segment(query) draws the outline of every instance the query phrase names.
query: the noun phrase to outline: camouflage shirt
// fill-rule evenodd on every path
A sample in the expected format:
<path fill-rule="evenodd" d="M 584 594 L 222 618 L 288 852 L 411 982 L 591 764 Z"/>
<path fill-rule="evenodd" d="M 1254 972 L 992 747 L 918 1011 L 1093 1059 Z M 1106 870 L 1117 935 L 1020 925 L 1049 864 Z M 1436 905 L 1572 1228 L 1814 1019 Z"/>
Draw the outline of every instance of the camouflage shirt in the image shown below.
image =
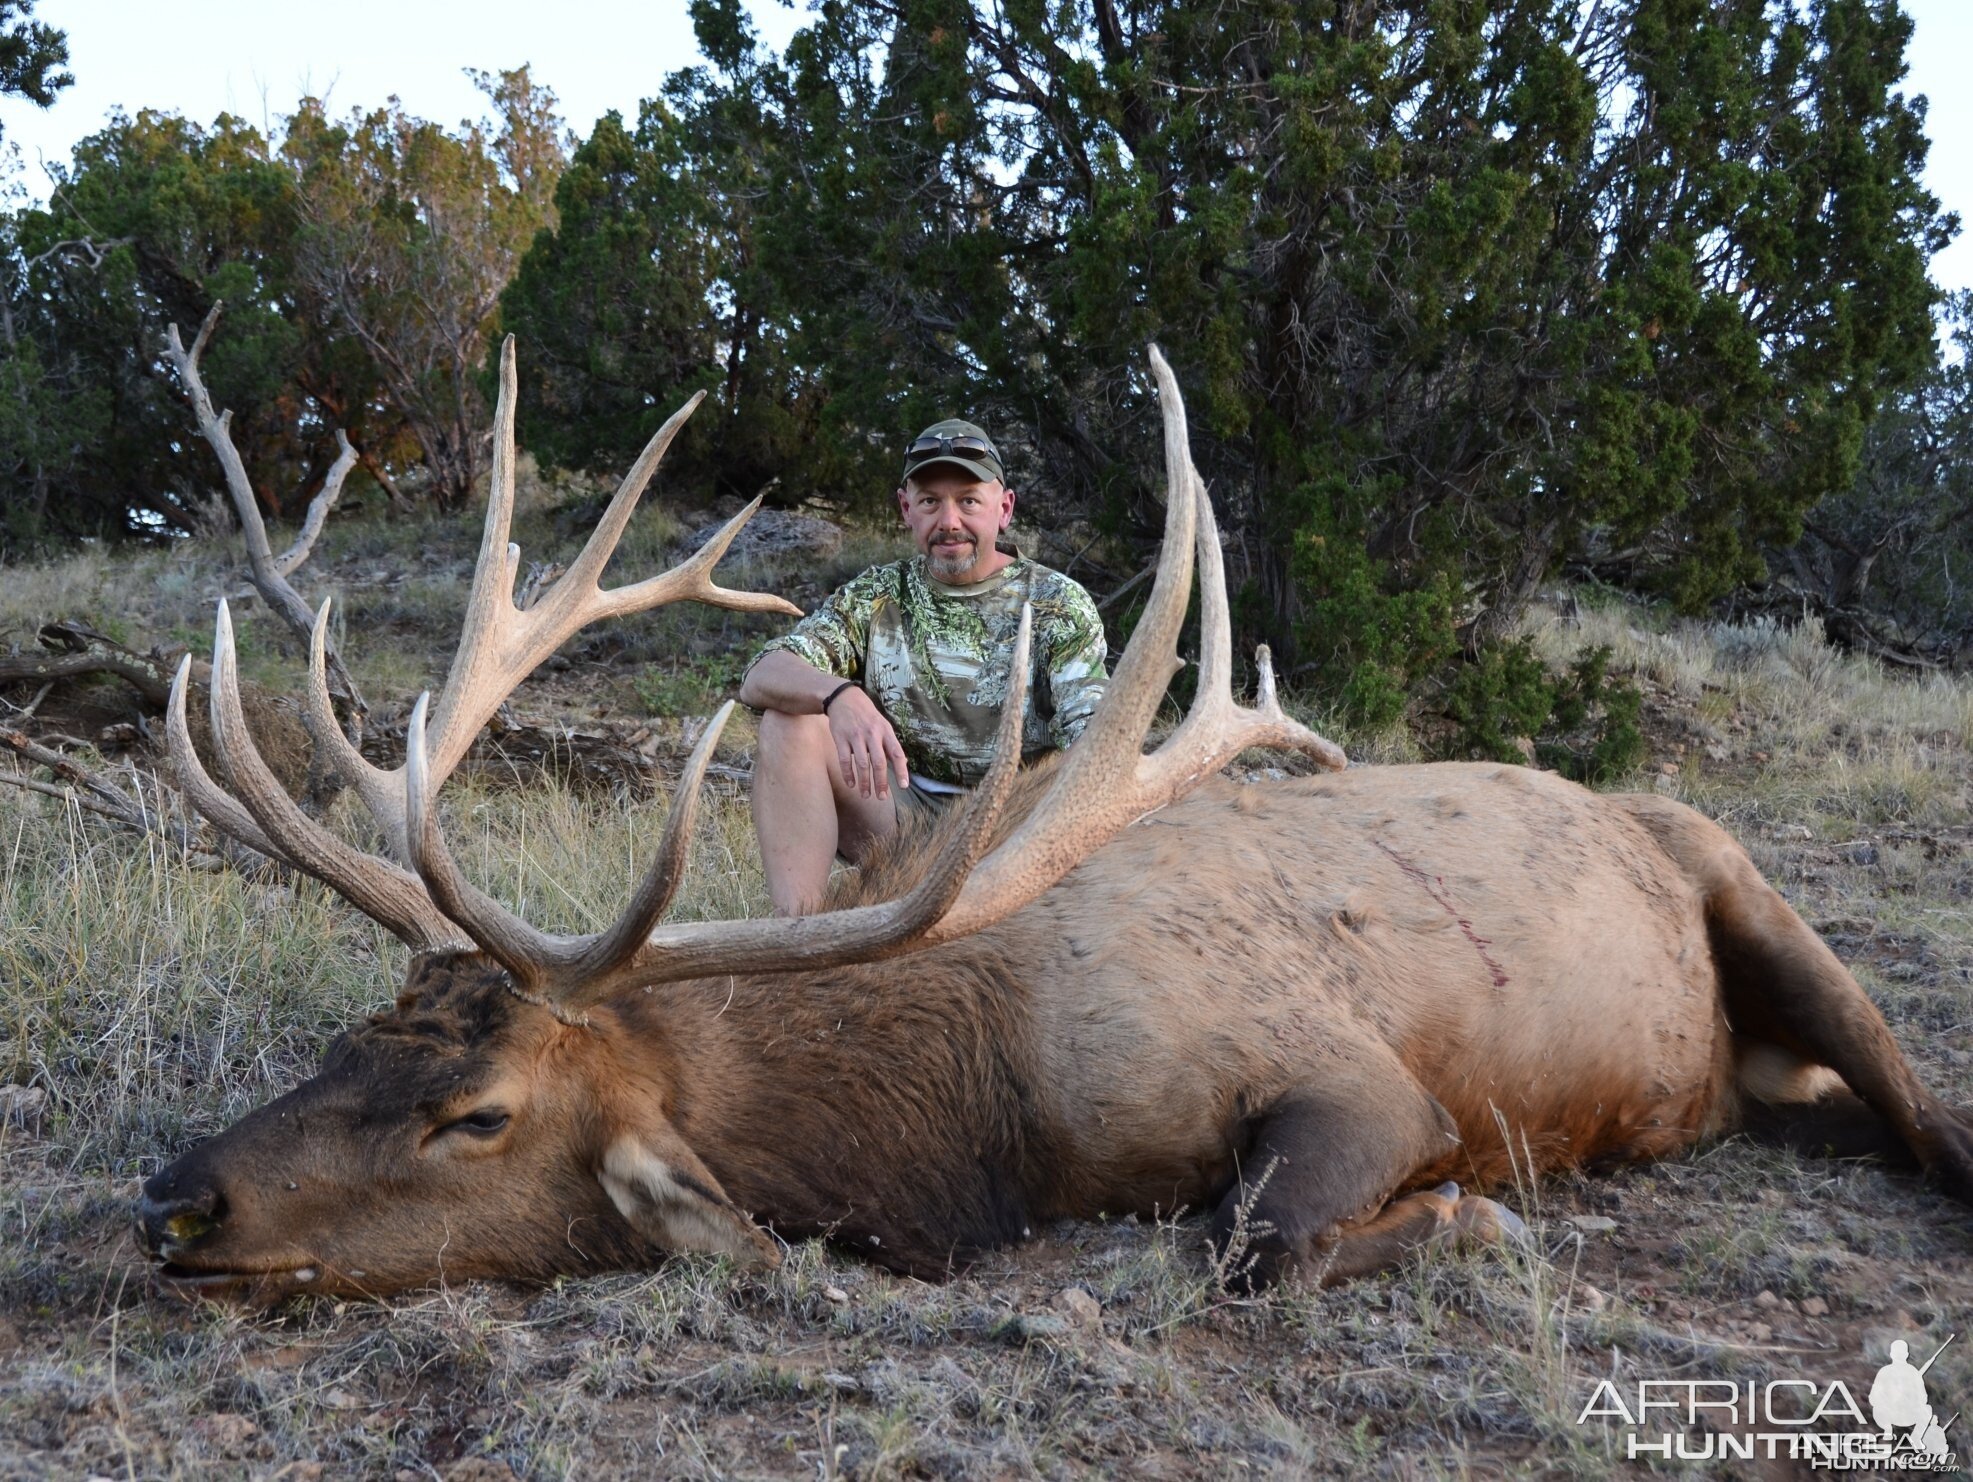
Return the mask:
<path fill-rule="evenodd" d="M 825 673 L 859 682 L 894 727 L 913 775 L 938 783 L 972 787 L 991 762 L 994 735 L 1008 687 L 1009 666 L 1023 602 L 1034 605 L 1032 660 L 1023 730 L 1023 760 L 1070 745 L 1086 725 L 1107 682 L 1105 636 L 1095 604 L 1084 587 L 1021 556 L 983 583 L 955 587 L 928 577 L 922 557 L 870 568 L 843 586 L 788 634 L 767 644 L 762 653 L 784 649 Z"/>

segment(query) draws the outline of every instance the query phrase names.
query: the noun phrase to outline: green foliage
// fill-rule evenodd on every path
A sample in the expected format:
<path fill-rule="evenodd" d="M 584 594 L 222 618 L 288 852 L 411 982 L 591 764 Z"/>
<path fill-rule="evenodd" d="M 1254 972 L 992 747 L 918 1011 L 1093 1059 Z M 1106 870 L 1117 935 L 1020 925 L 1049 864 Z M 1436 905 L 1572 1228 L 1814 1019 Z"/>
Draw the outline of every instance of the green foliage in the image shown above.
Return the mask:
<path fill-rule="evenodd" d="M 882 496 L 899 441 L 932 417 L 960 411 L 993 427 L 1029 494 L 1151 532 L 1162 462 L 1142 345 L 1161 339 L 1185 382 L 1196 458 L 1215 492 L 1251 620 L 1292 669 L 1373 720 L 1445 654 L 1496 639 L 1537 584 L 1566 559 L 1620 555 L 1628 576 L 1693 608 L 1759 573 L 1762 544 L 1792 536 L 1803 510 L 1848 482 L 1876 405 L 1925 368 L 1931 299 L 1924 264 L 1952 230 L 1917 180 L 1925 152 L 1919 107 L 1897 93 L 1910 21 L 1868 0 L 1776 7 L 1753 0 L 1493 0 L 1489 3 L 1143 0 L 1111 7 L 851 0 L 820 7 L 781 57 L 763 52 L 735 4 L 701 0 L 693 11 L 711 67 L 673 80 L 668 114 L 630 141 L 603 140 L 637 195 L 609 219 L 642 224 L 606 273 L 581 268 L 583 243 L 557 242 L 580 312 L 535 294 L 535 335 L 601 329 L 570 402 L 634 424 L 628 393 L 605 395 L 612 356 L 683 388 L 693 377 L 659 362 L 666 335 L 692 346 L 674 364 L 746 368 L 753 356 L 732 307 L 743 299 L 782 328 L 771 376 L 729 395 L 727 417 L 806 399 L 817 420 L 748 469 Z M 597 302 L 624 301 L 670 242 L 684 280 L 710 273 L 706 315 L 614 330 Z"/>
<path fill-rule="evenodd" d="M 1452 759 L 1475 757 L 1513 763 L 1530 760 L 1529 745 L 1539 763 L 1586 782 L 1607 782 L 1635 768 L 1642 759 L 1641 694 L 1633 684 L 1611 680 L 1607 672 L 1612 650 L 1601 646 L 1579 654 L 1566 673 L 1552 676 L 1526 637 L 1488 647 L 1458 672 L 1447 691 L 1445 711 L 1456 727 L 1443 750 Z"/>
<path fill-rule="evenodd" d="M 553 94 L 532 81 L 524 67 L 499 74 L 471 74 L 495 110 L 492 124 L 468 122 L 456 133 L 406 114 L 399 103 L 332 122 L 317 99 L 305 99 L 288 125 L 281 158 L 294 177 L 304 224 L 296 239 L 295 274 L 324 305 L 330 326 L 353 336 L 367 351 L 384 394 L 416 437 L 433 496 L 442 510 L 464 506 L 486 464 L 491 411 L 476 382 L 495 328 L 498 299 L 536 233 L 554 224 L 553 198 L 565 152 Z"/>
<path fill-rule="evenodd" d="M 711 402 L 691 419 L 667 457 L 667 478 L 714 493 L 750 498 L 774 477 L 795 472 L 784 492 L 794 498 L 817 491 L 813 401 L 787 363 L 781 316 L 756 268 L 751 209 L 755 170 L 716 110 L 683 118 L 662 100 L 646 103 L 634 134 L 611 112 L 576 152 L 556 191 L 557 228 L 539 236 L 501 300 L 504 325 L 516 335 L 527 372 L 521 382 L 521 440 L 543 460 L 573 468 L 618 470 L 629 464 L 662 421 L 695 392 L 708 392 Z"/>
<path fill-rule="evenodd" d="M 452 134 L 391 108 L 334 125 L 307 99 L 278 142 L 226 114 L 206 128 L 170 113 L 119 114 L 76 147 L 45 207 L 24 207 L 16 190 L 0 218 L 0 549 L 72 535 L 154 535 L 195 530 L 220 474 L 159 354 L 166 324 L 176 322 L 188 339 L 216 301 L 227 307 L 201 367 L 216 404 L 233 412 L 231 431 L 266 513 L 298 516 L 333 462 L 338 428 L 362 451 L 365 469 L 388 486 L 420 462 L 440 503 L 459 503 L 483 461 L 488 414 L 475 382 L 500 288 L 550 208 L 562 147 L 550 96 L 520 71 L 482 79 L 495 119 Z"/>
<path fill-rule="evenodd" d="M 327 429 L 298 418 L 298 383 L 325 374 L 336 359 L 309 346 L 289 269 L 295 220 L 293 192 L 258 132 L 226 115 L 206 130 L 173 115 L 120 116 L 78 145 L 47 207 L 17 210 L 0 219 L 5 299 L 0 386 L 12 390 L 12 406 L 0 414 L 0 536 L 13 543 L 46 535 L 148 533 L 195 528 L 200 493 L 219 484 L 209 451 L 192 437 L 180 389 L 161 371 L 163 326 L 176 320 L 189 335 L 221 296 L 230 304 L 226 327 L 206 356 L 205 373 L 214 397 L 234 411 L 233 432 L 268 511 L 275 513 L 334 457 Z"/>
<path fill-rule="evenodd" d="M 1973 646 L 1973 596 L 1964 577 L 1973 569 L 1973 350 L 1973 292 L 1951 298 L 1941 319 L 1953 340 L 1953 352 L 1910 387 L 1892 396 L 1865 436 L 1857 477 L 1849 486 L 1825 498 L 1804 518 L 1804 539 L 1769 556 L 1777 581 L 1763 597 L 1787 612 L 1816 611 L 1831 638 L 1870 652 L 1896 651 L 1947 660 Z"/>
<path fill-rule="evenodd" d="M 705 715 L 736 693 L 749 659 L 745 651 L 675 660 L 669 668 L 648 667 L 635 681 L 635 693 L 643 715 L 651 716 Z"/>
<path fill-rule="evenodd" d="M 32 18 L 35 0 L 0 0 L 0 95 L 22 97 L 44 108 L 51 105 L 58 91 L 73 84 L 73 76 L 63 69 L 69 60 L 66 34 Z"/>

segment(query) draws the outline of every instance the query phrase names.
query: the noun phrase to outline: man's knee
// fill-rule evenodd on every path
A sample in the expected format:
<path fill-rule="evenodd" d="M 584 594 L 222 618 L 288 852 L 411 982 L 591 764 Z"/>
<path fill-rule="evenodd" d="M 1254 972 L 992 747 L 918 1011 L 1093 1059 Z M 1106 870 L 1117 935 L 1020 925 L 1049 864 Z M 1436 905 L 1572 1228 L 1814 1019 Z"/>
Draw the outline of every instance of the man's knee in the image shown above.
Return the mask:
<path fill-rule="evenodd" d="M 822 715 L 794 715 L 768 709 L 761 714 L 758 745 L 762 757 L 777 760 L 816 757 L 825 760 L 833 757 L 835 748 L 827 717 Z"/>

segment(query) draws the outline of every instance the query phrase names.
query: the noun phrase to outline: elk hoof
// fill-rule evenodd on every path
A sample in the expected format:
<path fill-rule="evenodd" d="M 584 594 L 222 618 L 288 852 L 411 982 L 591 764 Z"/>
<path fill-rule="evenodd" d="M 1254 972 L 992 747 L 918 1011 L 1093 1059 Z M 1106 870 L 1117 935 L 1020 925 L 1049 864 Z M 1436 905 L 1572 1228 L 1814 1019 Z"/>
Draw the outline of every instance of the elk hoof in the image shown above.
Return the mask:
<path fill-rule="evenodd" d="M 1462 1196 L 1457 1203 L 1453 1216 L 1463 1235 L 1493 1245 L 1510 1245 L 1523 1250 L 1532 1249 L 1535 1243 L 1531 1230 L 1516 1213 L 1494 1200 L 1479 1196 Z"/>

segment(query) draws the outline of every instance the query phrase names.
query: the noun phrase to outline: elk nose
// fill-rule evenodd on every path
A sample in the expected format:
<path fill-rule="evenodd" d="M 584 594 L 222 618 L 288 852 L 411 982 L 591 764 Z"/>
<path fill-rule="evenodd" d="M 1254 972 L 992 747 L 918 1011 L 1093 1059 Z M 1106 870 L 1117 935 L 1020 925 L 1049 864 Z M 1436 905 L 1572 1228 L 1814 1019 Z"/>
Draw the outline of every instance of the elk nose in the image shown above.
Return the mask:
<path fill-rule="evenodd" d="M 225 1201 L 217 1189 L 203 1182 L 181 1188 L 168 1178 L 168 1171 L 145 1182 L 134 1212 L 139 1241 L 152 1257 L 162 1256 L 170 1250 L 193 1245 L 219 1228 L 225 1213 Z"/>

